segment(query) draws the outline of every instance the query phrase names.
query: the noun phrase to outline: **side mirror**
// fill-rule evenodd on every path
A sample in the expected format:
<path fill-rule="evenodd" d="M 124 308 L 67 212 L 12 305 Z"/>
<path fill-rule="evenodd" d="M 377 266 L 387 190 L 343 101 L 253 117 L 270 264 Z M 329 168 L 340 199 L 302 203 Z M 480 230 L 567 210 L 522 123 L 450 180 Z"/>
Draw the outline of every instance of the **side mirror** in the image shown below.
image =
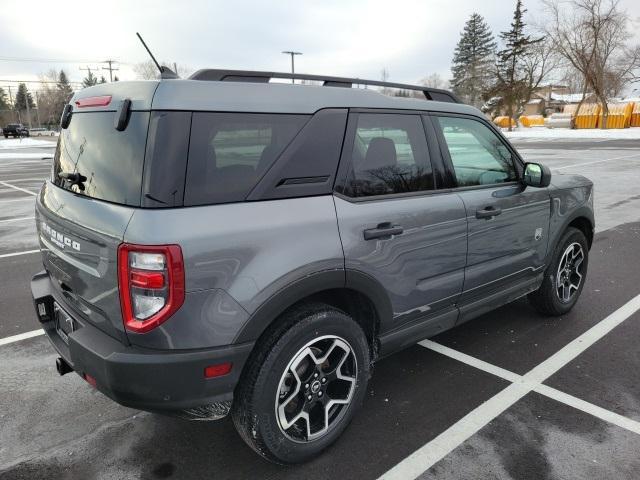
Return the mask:
<path fill-rule="evenodd" d="M 525 185 L 540 188 L 548 187 L 551 180 L 551 172 L 549 168 L 543 165 L 535 163 L 526 163 L 524 167 L 523 179 L 522 180 Z"/>

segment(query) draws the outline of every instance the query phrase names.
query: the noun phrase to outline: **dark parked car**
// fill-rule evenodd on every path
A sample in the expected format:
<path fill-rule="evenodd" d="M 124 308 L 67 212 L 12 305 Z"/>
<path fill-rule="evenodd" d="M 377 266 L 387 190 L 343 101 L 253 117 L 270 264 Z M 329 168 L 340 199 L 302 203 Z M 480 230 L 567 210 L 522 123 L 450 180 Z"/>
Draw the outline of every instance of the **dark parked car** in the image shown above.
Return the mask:
<path fill-rule="evenodd" d="M 5 138 L 14 137 L 14 138 L 19 137 L 30 137 L 29 129 L 25 126 L 21 124 L 8 124 L 2 131 Z"/>
<path fill-rule="evenodd" d="M 291 75 L 261 72 L 202 70 L 187 79 L 110 83 L 79 90 L 64 110 L 51 176 L 36 198 L 36 220 L 44 268 L 30 283 L 38 317 L 57 353 L 59 374 L 75 371 L 102 393 L 125 406 L 200 420 L 221 418 L 230 413 L 242 438 L 259 454 L 274 462 L 293 463 L 311 459 L 338 438 L 363 402 L 374 361 L 526 295 L 542 314 L 561 316 L 574 306 L 584 286 L 594 229 L 592 182 L 582 176 L 553 174 L 541 164 L 527 163 L 479 110 L 459 103 L 451 92 L 423 87 L 344 78 L 296 75 L 323 85 L 268 83 Z M 388 97 L 371 89 L 351 88 L 355 83 L 419 90 L 425 99 Z"/>

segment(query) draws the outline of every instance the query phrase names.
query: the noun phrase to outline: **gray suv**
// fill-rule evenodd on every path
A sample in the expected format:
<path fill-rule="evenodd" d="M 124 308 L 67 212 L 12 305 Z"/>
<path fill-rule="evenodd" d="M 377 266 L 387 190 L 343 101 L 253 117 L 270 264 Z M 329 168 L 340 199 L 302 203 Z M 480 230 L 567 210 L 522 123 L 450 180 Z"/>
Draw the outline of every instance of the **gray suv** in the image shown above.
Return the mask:
<path fill-rule="evenodd" d="M 259 454 L 276 463 L 296 463 L 311 458 L 337 439 L 362 404 L 374 361 L 526 295 L 537 310 L 548 315 L 563 315 L 573 307 L 583 289 L 594 231 L 592 182 L 580 176 L 553 174 L 539 164 L 527 163 L 478 110 L 460 103 L 451 92 L 423 87 L 344 78 L 294 75 L 315 84 L 294 85 L 269 81 L 293 75 L 264 72 L 201 70 L 188 79 L 109 83 L 78 91 L 65 108 L 51 175 L 37 197 L 36 218 L 44 269 L 30 283 L 38 319 L 58 354 L 59 374 L 75 371 L 98 391 L 128 407 L 200 420 L 219 419 L 230 413 L 241 436 Z M 355 84 L 384 86 L 417 91 L 423 98 L 389 97 Z"/>

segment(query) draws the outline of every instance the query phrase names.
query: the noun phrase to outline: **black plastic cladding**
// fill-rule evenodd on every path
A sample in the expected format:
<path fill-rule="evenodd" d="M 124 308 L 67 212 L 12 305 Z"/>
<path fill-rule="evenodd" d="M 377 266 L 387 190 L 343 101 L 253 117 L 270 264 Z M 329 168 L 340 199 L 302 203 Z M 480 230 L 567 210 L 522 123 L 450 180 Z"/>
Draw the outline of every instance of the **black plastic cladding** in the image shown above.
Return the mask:
<path fill-rule="evenodd" d="M 325 109 L 317 112 L 298 134 L 248 195 L 246 200 L 260 200 L 331 194 L 334 180 L 338 166 L 348 113 L 348 109 Z"/>

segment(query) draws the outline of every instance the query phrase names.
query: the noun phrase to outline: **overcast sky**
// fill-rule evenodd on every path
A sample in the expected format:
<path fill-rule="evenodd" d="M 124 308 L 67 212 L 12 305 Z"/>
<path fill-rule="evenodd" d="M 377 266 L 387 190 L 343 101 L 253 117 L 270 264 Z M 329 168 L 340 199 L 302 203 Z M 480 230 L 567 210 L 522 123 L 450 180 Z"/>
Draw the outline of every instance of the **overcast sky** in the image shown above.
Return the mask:
<path fill-rule="evenodd" d="M 0 86 L 7 86 L 6 79 L 34 79 L 47 70 L 64 68 L 72 80 L 79 81 L 86 73 L 78 69 L 87 66 L 104 66 L 99 61 L 111 58 L 120 61 L 120 79 L 134 79 L 132 65 L 149 59 L 135 36 L 136 30 L 141 33 L 158 59 L 185 65 L 191 70 L 207 67 L 286 71 L 290 69 L 289 58 L 280 52 L 284 50 L 298 50 L 305 54 L 295 58 L 298 72 L 380 79 L 381 68 L 388 68 L 390 81 L 414 83 L 434 71 L 448 78 L 452 53 L 465 21 L 474 10 L 484 16 L 496 34 L 509 26 L 516 0 L 466 0 L 378 1 L 323 0 L 265 1 L 256 0 L 200 1 L 117 1 L 67 0 L 60 2 L 30 0 L 25 4 L 0 0 Z M 622 0 L 621 5 L 630 14 L 636 30 L 640 30 L 640 0 Z M 530 21 L 541 17 L 541 4 L 539 0 L 524 0 Z M 19 58 L 55 61 L 13 61 Z"/>

